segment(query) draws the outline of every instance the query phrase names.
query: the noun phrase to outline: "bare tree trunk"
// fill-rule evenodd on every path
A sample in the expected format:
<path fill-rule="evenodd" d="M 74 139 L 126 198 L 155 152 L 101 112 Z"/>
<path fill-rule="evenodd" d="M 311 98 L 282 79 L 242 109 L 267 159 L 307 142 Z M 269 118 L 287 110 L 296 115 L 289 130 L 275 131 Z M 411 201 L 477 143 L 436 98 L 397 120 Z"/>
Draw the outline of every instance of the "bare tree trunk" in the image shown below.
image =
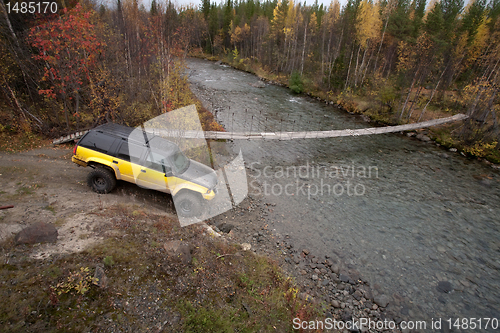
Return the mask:
<path fill-rule="evenodd" d="M 357 77 L 356 78 L 356 84 L 355 84 L 357 87 L 358 78 L 363 72 L 363 70 L 365 62 L 366 55 L 368 48 L 369 43 L 367 46 L 363 54 L 362 62 L 359 68 L 359 72 Z M 363 79 L 359 82 L 361 86 L 363 82 Z"/>
<path fill-rule="evenodd" d="M 301 65 L 301 69 L 300 73 L 301 75 L 303 74 L 304 62 L 305 51 L 306 47 L 307 39 L 307 22 L 305 22 L 304 37 L 302 53 Z"/>
<path fill-rule="evenodd" d="M 389 19 L 389 15 L 388 15 L 385 23 L 383 32 L 380 44 L 379 45 L 378 51 L 376 56 L 374 68 L 374 71 L 376 71 L 378 59 L 381 49 L 384 39 L 385 34 Z"/>
<path fill-rule="evenodd" d="M 298 34 L 295 34 L 292 53 L 291 58 L 293 59 L 289 60 L 289 62 L 288 71 L 290 72 L 294 70 L 297 59 L 296 54 L 297 54 L 298 38 Z"/>
<path fill-rule="evenodd" d="M 369 66 L 373 57 L 374 52 L 372 52 L 374 51 L 370 52 L 370 56 L 367 63 L 366 64 L 365 68 L 361 81 L 361 83 L 363 83 L 365 79 L 367 72 L 369 68 Z"/>
<path fill-rule="evenodd" d="M 1 10 L 7 25 L 9 31 L 18 48 L 20 47 L 20 45 L 17 37 L 14 31 L 11 23 L 6 9 L 3 1 L 0 1 L 0 8 Z"/>
<path fill-rule="evenodd" d="M 130 47 L 130 42 L 127 34 L 126 32 L 124 33 L 126 52 L 126 63 L 127 71 L 130 79 L 132 76 L 132 63 Z M 129 81 L 132 82 L 132 80 Z"/>
<path fill-rule="evenodd" d="M 422 90 L 422 86 L 420 84 L 420 86 L 416 94 L 416 95 L 413 100 L 408 111 L 407 121 L 409 121 L 411 117 L 412 113 L 414 109 L 415 104 L 419 97 Z"/>
<path fill-rule="evenodd" d="M 321 48 L 321 75 L 324 75 L 324 57 L 325 59 L 324 52 L 326 30 L 324 26 L 323 29 L 322 39 Z M 327 49 L 329 50 L 330 44 L 330 39 L 328 45 Z"/>
<path fill-rule="evenodd" d="M 328 90 L 330 90 L 331 86 L 331 77 L 333 69 L 334 64 L 338 57 L 343 36 L 343 30 L 344 32 L 343 28 L 341 31 L 341 35 L 339 39 L 339 42 L 337 48 L 334 53 L 333 59 L 329 59 L 329 67 L 328 86 Z"/>
<path fill-rule="evenodd" d="M 420 115 L 418 119 L 418 123 L 421 120 L 428 106 L 432 100 L 435 93 L 445 72 L 446 71 L 446 67 L 441 74 L 439 79 L 432 92 L 428 102 L 427 102 Z"/>
<path fill-rule="evenodd" d="M 406 98 L 401 110 L 401 112 L 399 116 L 398 121 L 401 121 L 409 99 L 413 88 L 416 81 L 417 75 L 419 71 L 419 69 L 417 68 L 410 87 Z"/>
<path fill-rule="evenodd" d="M 482 123 L 485 123 L 488 116 L 492 110 L 492 109 L 496 95 L 498 91 L 498 89 L 495 89 L 493 93 L 488 102 L 488 106 L 483 113 L 479 119 Z M 493 118 L 495 118 L 494 116 Z"/>
<path fill-rule="evenodd" d="M 64 97 L 64 113 L 66 125 L 68 130 L 70 129 L 69 118 L 69 113 L 67 103 L 67 99 L 65 95 Z"/>
<path fill-rule="evenodd" d="M 354 75 L 354 87 L 357 87 L 357 77 L 358 73 L 357 75 L 358 69 L 359 57 L 361 46 L 360 44 L 359 46 L 356 59 L 356 63 Z"/>
<path fill-rule="evenodd" d="M 139 27 L 137 25 L 136 28 L 136 35 L 137 43 L 141 42 L 140 41 Z M 139 62 L 138 67 L 138 81 L 140 85 L 141 75 L 141 67 Z"/>
<path fill-rule="evenodd" d="M 27 120 L 20 103 L 15 95 L 14 91 L 12 90 L 5 77 L 5 76 L 2 75 L 3 80 L 13 99 L 16 106 L 19 111 L 19 115 L 27 122 Z"/>
<path fill-rule="evenodd" d="M 349 64 L 348 71 L 346 79 L 345 87 L 344 89 L 345 91 L 348 87 L 349 77 L 351 68 L 351 64 L 354 50 L 354 46 L 355 46 L 353 43 L 350 59 Z"/>

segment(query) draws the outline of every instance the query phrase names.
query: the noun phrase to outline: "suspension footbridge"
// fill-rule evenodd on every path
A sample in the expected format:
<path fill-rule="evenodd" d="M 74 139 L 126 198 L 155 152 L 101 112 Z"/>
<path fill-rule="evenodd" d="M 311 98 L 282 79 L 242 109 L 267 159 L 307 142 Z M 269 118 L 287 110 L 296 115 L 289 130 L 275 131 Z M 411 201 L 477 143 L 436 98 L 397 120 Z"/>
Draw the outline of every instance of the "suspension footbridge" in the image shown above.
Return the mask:
<path fill-rule="evenodd" d="M 453 116 L 431 120 L 422 122 L 392 126 L 363 128 L 359 129 L 348 129 L 320 131 L 292 131 L 270 132 L 245 131 L 233 132 L 205 131 L 195 131 L 176 129 L 168 129 L 168 130 L 153 128 L 145 128 L 145 130 L 154 134 L 165 137 L 170 137 L 196 139 L 206 139 L 247 140 L 284 140 L 307 139 L 345 137 L 367 135 L 371 135 L 406 131 L 424 128 L 462 120 L 469 117 L 464 114 L 457 114 Z M 80 131 L 67 136 L 64 136 L 58 139 L 53 140 L 53 145 L 77 140 L 89 131 Z"/>

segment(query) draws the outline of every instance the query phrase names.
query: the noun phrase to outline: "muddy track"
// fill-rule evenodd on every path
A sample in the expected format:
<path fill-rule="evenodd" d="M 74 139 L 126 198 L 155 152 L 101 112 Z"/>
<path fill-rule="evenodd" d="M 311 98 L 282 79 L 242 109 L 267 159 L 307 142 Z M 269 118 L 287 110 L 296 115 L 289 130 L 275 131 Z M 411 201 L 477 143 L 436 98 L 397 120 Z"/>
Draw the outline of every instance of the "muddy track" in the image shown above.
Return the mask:
<path fill-rule="evenodd" d="M 79 167 L 71 162 L 71 145 L 54 147 L 46 147 L 26 152 L 11 154 L 0 153 L 0 181 L 1 185 L 0 200 L 0 205 L 14 205 L 14 208 L 0 211 L 0 238 L 4 241 L 23 228 L 36 222 L 53 223 L 58 229 L 59 235 L 57 244 L 45 244 L 37 247 L 32 256 L 37 257 L 45 257 L 52 253 L 64 253 L 80 251 L 99 240 L 105 235 L 108 221 L 93 213 L 118 204 L 145 206 L 154 213 L 174 215 L 175 211 L 169 195 L 140 188 L 134 185 L 119 181 L 116 188 L 112 193 L 105 195 L 100 195 L 90 190 L 86 183 L 86 177 L 90 169 Z"/>

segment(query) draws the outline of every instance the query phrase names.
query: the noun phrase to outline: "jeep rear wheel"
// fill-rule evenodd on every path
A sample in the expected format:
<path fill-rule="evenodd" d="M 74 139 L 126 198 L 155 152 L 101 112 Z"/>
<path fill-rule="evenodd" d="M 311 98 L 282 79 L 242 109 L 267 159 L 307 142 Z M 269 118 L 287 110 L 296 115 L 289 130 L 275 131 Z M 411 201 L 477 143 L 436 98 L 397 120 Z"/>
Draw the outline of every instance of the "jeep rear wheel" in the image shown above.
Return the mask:
<path fill-rule="evenodd" d="M 113 173 L 106 169 L 97 167 L 88 174 L 87 179 L 87 183 L 90 188 L 97 193 L 104 194 L 108 193 L 113 190 L 116 185 L 116 179 Z"/>
<path fill-rule="evenodd" d="M 182 192 L 173 197 L 174 203 L 178 214 L 184 217 L 195 217 L 200 215 L 202 210 L 202 202 L 199 194 L 195 193 L 187 192 Z"/>

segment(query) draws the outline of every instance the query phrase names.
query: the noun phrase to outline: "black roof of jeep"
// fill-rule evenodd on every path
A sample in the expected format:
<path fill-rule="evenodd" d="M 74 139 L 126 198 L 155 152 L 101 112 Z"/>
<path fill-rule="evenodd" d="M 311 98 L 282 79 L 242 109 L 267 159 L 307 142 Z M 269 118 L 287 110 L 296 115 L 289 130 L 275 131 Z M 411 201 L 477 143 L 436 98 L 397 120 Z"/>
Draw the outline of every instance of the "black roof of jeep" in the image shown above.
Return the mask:
<path fill-rule="evenodd" d="M 179 150 L 178 146 L 174 143 L 170 141 L 145 130 L 141 131 L 137 128 L 129 127 L 113 123 L 106 123 L 95 128 L 90 131 L 92 131 L 109 135 L 116 137 L 141 146 L 148 146 L 154 149 L 158 149 L 164 151 L 175 151 Z"/>

